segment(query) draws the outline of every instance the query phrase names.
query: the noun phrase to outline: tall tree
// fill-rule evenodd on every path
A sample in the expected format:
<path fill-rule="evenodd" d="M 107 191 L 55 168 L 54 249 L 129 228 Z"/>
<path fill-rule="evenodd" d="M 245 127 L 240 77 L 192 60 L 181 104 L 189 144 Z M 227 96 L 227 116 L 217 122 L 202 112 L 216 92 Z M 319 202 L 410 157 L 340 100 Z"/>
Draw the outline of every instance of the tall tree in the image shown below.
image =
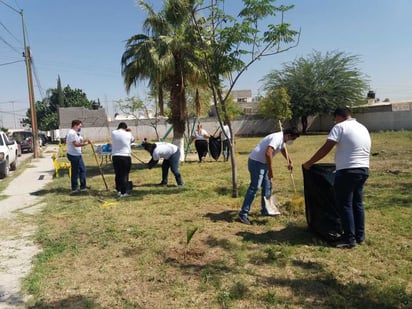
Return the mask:
<path fill-rule="evenodd" d="M 217 111 L 222 111 L 223 115 L 218 112 L 219 123 L 223 128 L 223 118 L 227 121 L 232 134 L 231 125 L 228 116 L 226 104 L 232 90 L 240 76 L 255 62 L 264 57 L 284 52 L 296 46 L 295 38 L 298 32 L 289 29 L 290 25 L 283 21 L 284 13 L 294 6 L 273 6 L 274 0 L 243 0 L 244 7 L 240 11 L 235 18 L 224 12 L 224 0 L 212 0 L 207 3 L 201 0 L 169 0 L 164 3 L 164 9 L 157 14 L 143 0 L 138 3 L 149 12 L 149 17 L 145 20 L 146 34 L 133 37 L 127 42 L 126 51 L 122 58 L 122 70 L 126 86 L 135 83 L 140 79 L 147 79 L 156 80 L 147 69 L 153 64 L 162 68 L 161 72 L 166 75 L 169 82 L 171 110 L 175 138 L 182 137 L 184 133 L 186 106 L 185 88 L 190 80 L 205 80 L 212 93 L 214 103 Z M 236 163 L 235 156 L 231 156 L 233 196 L 238 196 Z M 229 148 L 234 154 L 234 135 L 230 134 L 233 138 Z M 272 23 L 278 13 L 280 19 L 278 24 Z M 140 46 L 140 42 L 145 44 L 144 52 Z M 198 79 L 192 77 L 197 75 L 203 77 Z"/>
<path fill-rule="evenodd" d="M 323 56 L 321 52 L 315 51 L 307 57 L 302 57 L 292 62 L 283 65 L 283 69 L 273 71 L 266 75 L 263 79 L 265 83 L 264 89 L 270 94 L 274 90 L 282 87 L 286 89 L 290 98 L 292 114 L 292 118 L 296 123 L 300 119 L 302 126 L 302 131 L 306 133 L 307 125 L 307 117 L 311 115 L 323 114 L 332 112 L 336 107 L 344 105 L 351 106 L 359 105 L 365 103 L 366 92 L 369 88 L 366 76 L 360 72 L 357 66 L 360 59 L 359 56 L 346 54 L 338 51 L 328 52 Z"/>
<path fill-rule="evenodd" d="M 37 118 L 37 122 L 39 130 L 47 131 L 57 129 L 59 128 L 58 111 L 59 107 L 84 107 L 90 109 L 92 108 L 92 101 L 88 100 L 86 94 L 80 89 L 72 89 L 68 84 L 63 90 L 61 87 L 60 76 L 57 82 L 57 88 L 47 89 L 47 97 L 41 101 L 37 101 L 35 105 Z M 31 126 L 31 113 L 29 108 L 26 113 L 26 118 L 22 119 L 21 124 L 24 126 Z"/>
<path fill-rule="evenodd" d="M 243 0 L 243 7 L 238 13 L 236 18 L 226 13 L 224 9 L 225 0 L 212 0 L 203 6 L 203 1 L 191 0 L 197 4 L 192 12 L 192 23 L 197 32 L 196 43 L 198 60 L 206 74 L 208 85 L 212 92 L 220 125 L 223 129 L 223 119 L 227 122 L 231 133 L 232 139 L 229 146 L 231 153 L 235 153 L 234 148 L 235 142 L 228 111 L 228 104 L 231 92 L 241 75 L 257 61 L 263 58 L 285 52 L 299 44 L 299 32 L 290 29 L 290 24 L 284 21 L 284 16 L 287 11 L 293 8 L 293 6 L 274 6 L 274 0 Z M 238 197 L 237 178 L 237 172 L 235 156 L 231 156 L 232 174 L 232 196 Z M 204 17 L 199 17 L 198 12 L 202 12 Z M 276 25 L 276 16 L 278 20 Z"/>
<path fill-rule="evenodd" d="M 264 97 L 259 101 L 259 113 L 265 117 L 275 120 L 282 120 L 291 119 L 292 113 L 290 106 L 290 98 L 288 94 L 286 89 L 282 87 L 275 89 L 271 91 Z"/>
<path fill-rule="evenodd" d="M 171 120 L 173 125 L 174 138 L 180 140 L 184 135 L 187 107 L 185 90 L 188 83 L 188 77 L 196 73 L 193 40 L 193 30 L 190 23 L 191 10 L 194 3 L 184 0 L 169 0 L 164 3 L 164 8 L 157 14 L 150 5 L 142 0 L 138 3 L 149 14 L 144 23 L 145 33 L 133 36 L 127 42 L 125 51 L 122 57 L 122 72 L 127 91 L 131 90 L 130 86 L 142 80 L 147 80 L 159 90 L 163 88 L 169 89 L 170 97 Z"/>

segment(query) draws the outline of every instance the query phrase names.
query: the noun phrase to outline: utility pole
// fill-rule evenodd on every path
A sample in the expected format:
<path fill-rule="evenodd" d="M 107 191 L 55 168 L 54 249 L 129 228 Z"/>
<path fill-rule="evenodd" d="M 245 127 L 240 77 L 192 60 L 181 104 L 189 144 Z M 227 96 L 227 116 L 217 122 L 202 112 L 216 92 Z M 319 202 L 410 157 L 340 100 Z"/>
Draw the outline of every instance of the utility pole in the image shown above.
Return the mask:
<path fill-rule="evenodd" d="M 23 35 L 24 43 L 24 55 L 25 59 L 27 76 L 29 96 L 31 116 L 32 127 L 32 131 L 34 138 L 33 144 L 34 148 L 34 158 L 38 158 L 39 149 L 38 139 L 37 116 L 35 107 L 35 103 L 33 87 L 33 83 L 31 65 L 31 58 L 30 49 L 27 45 L 26 40 L 26 35 L 24 19 L 23 15 L 23 11 L 21 9 L 20 14 L 22 18 Z"/>

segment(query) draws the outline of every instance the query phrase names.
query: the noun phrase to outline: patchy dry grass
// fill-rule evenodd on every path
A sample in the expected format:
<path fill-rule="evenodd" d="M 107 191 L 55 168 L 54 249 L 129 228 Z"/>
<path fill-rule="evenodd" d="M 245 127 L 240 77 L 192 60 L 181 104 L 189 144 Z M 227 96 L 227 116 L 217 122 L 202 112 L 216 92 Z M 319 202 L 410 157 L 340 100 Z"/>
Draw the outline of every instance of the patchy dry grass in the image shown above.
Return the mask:
<path fill-rule="evenodd" d="M 112 168 L 109 164 L 102 169 L 111 191 L 107 192 L 91 152 L 85 154 L 88 170 L 88 184 L 92 188 L 89 193 L 76 196 L 69 196 L 70 187 L 68 176 L 57 178 L 43 193 L 48 206 L 38 218 L 39 230 L 37 239 L 44 251 L 36 257 L 34 270 L 25 283 L 26 290 L 34 295 L 33 308 L 377 308 L 406 308 L 411 305 L 411 228 L 412 132 L 383 132 L 373 134 L 373 155 L 371 159 L 371 175 L 365 187 L 365 201 L 367 224 L 367 242 L 350 251 L 331 248 L 308 231 L 304 215 L 289 215 L 283 208 L 283 215 L 275 218 L 260 217 L 259 198 L 255 200 L 251 215 L 254 225 L 248 226 L 238 223 L 236 218 L 249 182 L 246 160 L 249 153 L 260 138 L 238 138 L 236 144 L 240 198 L 231 198 L 231 171 L 229 163 L 211 160 L 200 165 L 193 154 L 180 168 L 186 185 L 182 188 L 174 187 L 174 179 L 170 178 L 168 187 L 156 187 L 160 180 L 160 166 L 148 171 L 135 159 L 131 179 L 135 186 L 131 198 L 117 199 L 112 191 L 115 183 Z M 289 150 L 296 167 L 294 174 L 298 193 L 303 195 L 303 182 L 300 166 L 326 140 L 324 136 L 302 136 Z M 275 159 L 275 193 L 283 206 L 292 198 L 293 192 L 285 160 L 278 155 Z M 148 155 L 142 151 L 136 151 L 137 157 L 148 162 Z M 197 229 L 188 243 L 187 232 Z M 333 162 L 330 154 L 323 162 Z"/>

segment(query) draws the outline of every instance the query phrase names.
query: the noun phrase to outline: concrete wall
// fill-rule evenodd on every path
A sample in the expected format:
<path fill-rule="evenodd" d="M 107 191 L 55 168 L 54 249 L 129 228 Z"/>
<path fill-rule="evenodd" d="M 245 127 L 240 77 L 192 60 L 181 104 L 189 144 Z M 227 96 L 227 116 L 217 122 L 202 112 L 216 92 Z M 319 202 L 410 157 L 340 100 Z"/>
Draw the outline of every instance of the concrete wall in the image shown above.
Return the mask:
<path fill-rule="evenodd" d="M 401 108 L 395 108 L 390 104 L 385 104 L 374 106 L 354 109 L 354 117 L 371 131 L 392 130 L 412 130 L 412 101 L 409 107 L 405 105 Z M 156 124 L 155 119 L 148 119 L 146 120 L 135 120 L 125 121 L 130 128 L 137 142 L 147 138 L 152 141 L 163 139 L 168 131 L 166 140 L 171 141 L 173 135 L 173 131 L 170 124 L 164 119 L 159 119 Z M 234 134 L 238 136 L 263 136 L 278 130 L 277 121 L 265 119 L 255 116 L 248 116 L 239 118 L 231 122 Z M 86 127 L 82 128 L 82 136 L 96 142 L 106 142 L 110 140 L 110 132 L 117 128 L 119 121 L 112 121 L 105 127 Z M 308 132 L 327 132 L 332 128 L 334 119 L 331 115 L 323 116 L 308 117 Z M 218 120 L 214 117 L 199 119 L 203 126 L 203 128 L 211 134 L 216 134 L 220 131 Z M 194 126 L 193 119 L 187 125 L 186 136 L 189 136 Z M 61 138 L 66 137 L 69 128 L 62 128 L 59 133 Z"/>
<path fill-rule="evenodd" d="M 402 102 L 404 103 L 384 104 L 380 104 L 355 108 L 353 110 L 353 117 L 363 124 L 371 131 L 394 130 L 412 130 L 412 102 Z M 329 131 L 333 125 L 333 117 L 329 115 L 327 116 L 323 115 L 310 118 L 308 132 Z"/>
<path fill-rule="evenodd" d="M 137 121 L 124 121 L 131 129 L 136 141 L 141 141 L 145 138 L 152 141 L 164 138 L 167 132 L 168 134 L 166 138 L 169 142 L 173 137 L 173 132 L 171 125 L 164 120 L 159 120 L 156 125 L 153 120 L 139 120 Z M 248 136 L 262 136 L 276 131 L 278 128 L 275 124 L 274 120 L 263 119 L 250 116 L 252 117 L 244 117 L 232 121 L 232 129 L 235 135 Z M 117 128 L 119 121 L 113 121 L 106 127 L 86 127 L 82 128 L 82 136 L 96 142 L 105 142 L 110 140 L 110 132 Z M 217 135 L 220 130 L 217 118 L 205 118 L 199 120 L 202 124 L 203 128 L 211 135 Z M 193 119 L 187 123 L 186 136 L 190 136 L 194 126 Z M 60 129 L 60 137 L 63 138 L 66 136 L 69 129 Z"/>

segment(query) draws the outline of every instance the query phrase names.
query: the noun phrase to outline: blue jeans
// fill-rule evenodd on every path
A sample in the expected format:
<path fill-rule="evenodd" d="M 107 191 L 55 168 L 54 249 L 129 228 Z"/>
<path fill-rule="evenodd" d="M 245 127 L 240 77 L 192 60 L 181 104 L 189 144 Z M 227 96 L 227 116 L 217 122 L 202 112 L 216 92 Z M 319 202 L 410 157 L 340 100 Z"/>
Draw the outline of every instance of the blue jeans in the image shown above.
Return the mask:
<path fill-rule="evenodd" d="M 176 181 L 178 185 L 183 185 L 183 181 L 181 175 L 179 171 L 180 151 L 179 148 L 176 153 L 175 153 L 168 159 L 164 159 L 162 165 L 162 184 L 167 184 L 168 182 L 168 177 L 169 167 L 175 177 Z"/>
<path fill-rule="evenodd" d="M 85 189 L 86 187 L 86 169 L 82 156 L 75 156 L 68 154 L 67 153 L 67 157 L 71 164 L 71 188 L 73 191 L 78 189 L 78 179 L 80 179 L 80 189 Z"/>
<path fill-rule="evenodd" d="M 368 176 L 368 169 L 346 169 L 336 171 L 334 186 L 336 200 L 336 204 L 340 212 L 343 231 L 343 239 L 351 244 L 365 240 L 365 218 L 363 204 L 363 188 Z"/>
<path fill-rule="evenodd" d="M 251 208 L 254 199 L 256 195 L 259 188 L 262 187 L 261 201 L 262 213 L 266 212 L 265 211 L 264 204 L 264 197 L 269 197 L 271 193 L 271 184 L 268 175 L 268 168 L 267 164 L 263 163 L 254 160 L 248 159 L 248 168 L 250 175 L 250 184 L 246 193 L 244 201 L 241 210 L 239 214 L 247 216 Z"/>

